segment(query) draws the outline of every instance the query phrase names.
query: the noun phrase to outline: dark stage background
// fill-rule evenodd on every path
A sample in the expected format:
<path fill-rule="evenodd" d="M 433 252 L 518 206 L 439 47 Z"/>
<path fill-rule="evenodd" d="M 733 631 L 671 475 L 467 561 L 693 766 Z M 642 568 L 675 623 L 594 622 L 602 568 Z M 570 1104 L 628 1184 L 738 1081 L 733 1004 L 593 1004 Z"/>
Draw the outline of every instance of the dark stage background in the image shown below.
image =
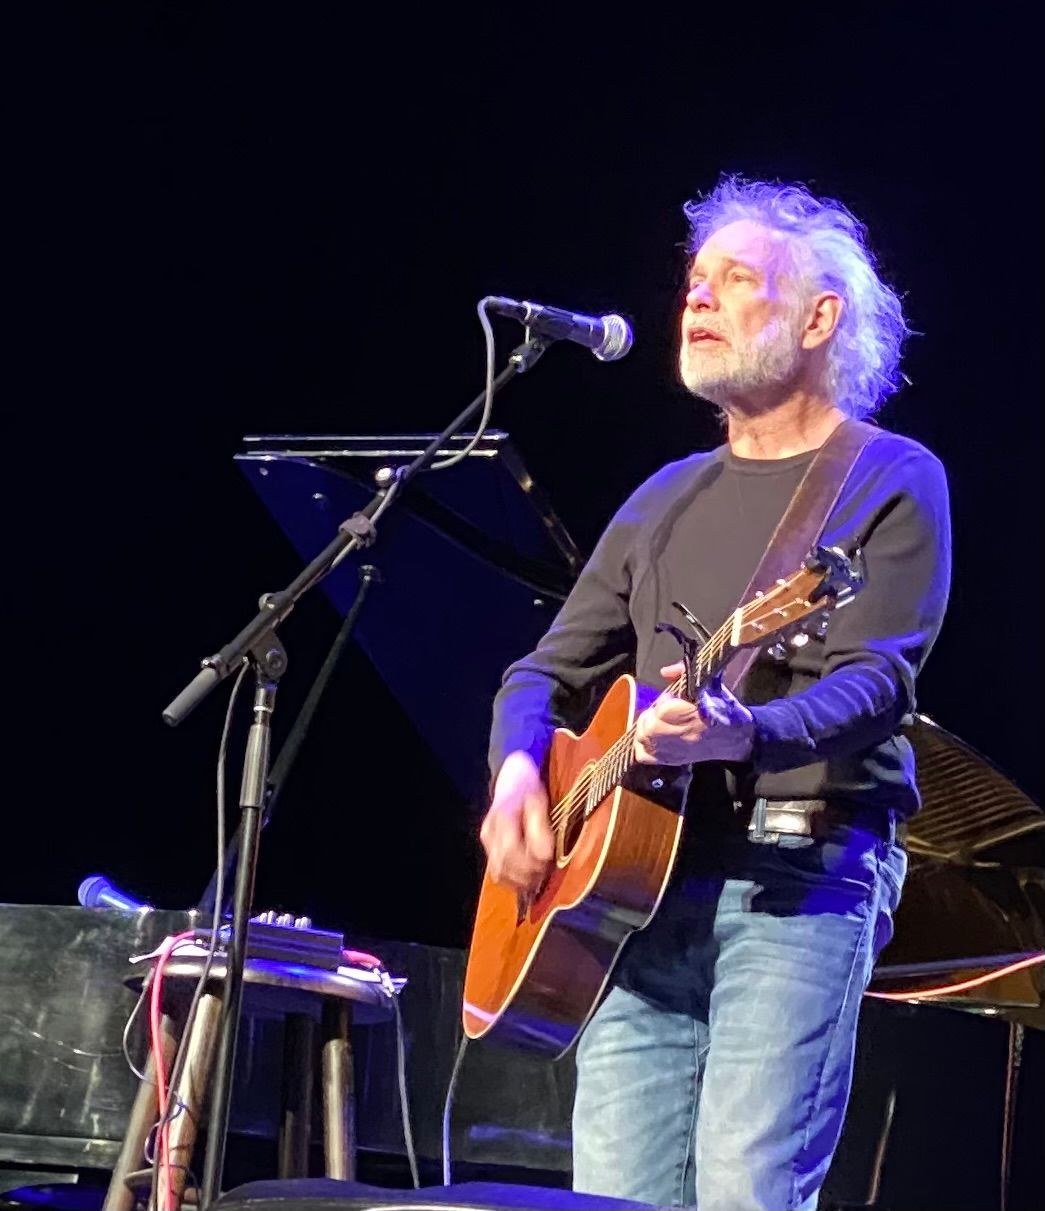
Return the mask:
<path fill-rule="evenodd" d="M 635 349 L 620 365 L 603 366 L 575 346 L 560 346 L 499 398 L 494 416 L 585 551 L 622 498 L 661 463 L 718 441 L 716 424 L 676 384 L 674 335 L 682 284 L 683 201 L 727 171 L 801 181 L 844 200 L 869 226 L 887 276 L 903 290 L 914 329 L 905 368 L 913 382 L 883 413 L 883 423 L 928 444 L 946 463 L 953 496 L 956 576 L 947 624 L 922 679 L 920 707 L 983 752 L 1040 801 L 1040 337 L 1041 331 L 1040 24 L 1027 5 L 793 7 L 766 21 L 746 9 L 640 6 L 627 12 L 435 7 L 149 3 L 41 9 L 46 26 L 24 63 L 9 184 L 17 323 L 7 421 L 9 661 L 6 831 L 0 901 L 73 904 L 80 878 L 97 870 L 158 906 L 194 903 L 213 870 L 213 770 L 225 696 L 217 693 L 177 732 L 162 725 L 160 709 L 253 614 L 257 596 L 292 580 L 301 562 L 231 460 L 246 433 L 424 432 L 440 429 L 480 389 L 483 347 L 474 304 L 491 292 L 597 313 L 619 310 L 634 320 Z M 463 801 L 362 654 L 348 651 L 263 844 L 256 904 L 286 908 L 353 935 L 463 946 L 481 871 L 475 833 L 484 773 Z M 282 628 L 293 663 L 281 690 L 277 734 L 284 735 L 338 625 L 332 606 L 316 592 Z M 432 684 L 433 709 L 453 710 L 454 651 L 417 671 Z M 519 649 L 478 600 L 467 603 L 475 643 Z M 425 600 L 453 588 L 432 578 L 380 590 Z M 502 358 L 520 334 L 504 321 L 497 328 Z M 240 751 L 231 756 L 234 804 Z"/>
<path fill-rule="evenodd" d="M 905 291 L 915 337 L 905 365 L 913 383 L 885 410 L 883 422 L 930 445 L 950 470 L 955 525 L 955 587 L 947 625 L 921 682 L 921 706 L 1040 797 L 1038 586 L 1040 234 L 1036 87 L 1028 82 L 1030 28 L 1014 8 L 984 17 L 893 6 L 771 21 L 641 11 L 614 22 L 430 11 L 148 3 L 72 8 L 47 31 L 45 59 L 24 99 L 27 163 L 17 249 L 25 258 L 30 378 L 10 402 L 14 609 L 9 817 L 25 837 L 4 871 L 4 900 L 72 902 L 80 876 L 101 869 L 155 903 L 180 907 L 196 898 L 212 870 L 213 768 L 224 693 L 174 733 L 159 714 L 197 665 L 252 616 L 256 595 L 289 582 L 301 562 L 231 461 L 245 432 L 414 432 L 440 429 L 481 386 L 483 344 L 473 307 L 486 292 L 528 297 L 595 313 L 619 309 L 634 320 L 636 348 L 620 365 L 603 366 L 575 346 L 559 346 L 498 400 L 495 416 L 584 550 L 629 489 L 664 461 L 717 441 L 716 424 L 676 385 L 674 336 L 681 281 L 682 202 L 725 170 L 805 181 L 844 200 L 869 224 L 887 275 Z M 347 655 L 263 846 L 258 898 L 351 930 L 454 945 L 465 940 L 478 872 L 474 802 L 462 802 L 361 654 Z M 279 733 L 284 732 L 336 628 L 336 614 L 317 592 L 284 627 L 293 665 L 281 691 Z M 470 604 L 476 641 L 516 649 L 478 600 Z M 452 704 L 453 652 L 427 670 L 435 702 Z M 425 597 L 448 589 L 435 581 L 382 589 Z M 505 320 L 497 325 L 502 358 L 521 332 Z"/>
<path fill-rule="evenodd" d="M 486 292 L 528 297 L 595 313 L 619 309 L 635 321 L 635 350 L 612 367 L 564 344 L 498 399 L 496 416 L 584 550 L 629 489 L 664 461 L 717 441 L 716 424 L 676 385 L 674 336 L 682 269 L 682 201 L 726 171 L 802 180 L 843 199 L 869 224 L 887 275 L 906 292 L 915 337 L 905 366 L 913 382 L 884 412 L 883 422 L 935 449 L 951 474 L 956 562 L 950 617 L 921 683 L 921 706 L 1040 798 L 1039 659 L 1040 333 L 1041 204 L 1031 26 L 1017 6 L 972 15 L 903 4 L 769 21 L 645 9 L 612 21 L 426 11 L 145 3 L 55 10 L 23 95 L 24 164 L 11 180 L 19 206 L 12 244 L 24 276 L 17 347 L 29 370 L 7 405 L 13 730 L 7 758 L 10 831 L 1 895 L 8 901 L 72 902 L 80 876 L 97 869 L 165 907 L 192 903 L 212 870 L 213 767 L 225 694 L 215 696 L 177 732 L 163 726 L 159 712 L 197 667 L 252 615 L 257 594 L 289 582 L 301 562 L 231 461 L 245 432 L 413 432 L 440 429 L 480 387 L 483 346 L 473 307 Z M 258 904 L 282 904 L 349 931 L 455 945 L 465 940 L 478 873 L 474 818 L 482 802 L 462 802 L 363 656 L 349 652 L 263 845 Z M 281 691 L 279 730 L 285 731 L 337 626 L 332 607 L 316 592 L 284 627 L 293 665 Z M 470 604 L 476 641 L 516 649 L 478 600 Z M 441 704 L 452 702 L 453 652 L 421 672 Z M 443 593 L 438 579 L 381 592 Z M 502 358 L 520 330 L 498 323 Z"/>
<path fill-rule="evenodd" d="M 171 732 L 159 712 L 197 666 L 251 618 L 258 594 L 289 582 L 301 562 L 231 460 L 246 432 L 411 432 L 439 430 L 481 386 L 483 347 L 474 304 L 487 292 L 527 297 L 594 313 L 620 309 L 635 322 L 635 350 L 612 367 L 564 344 L 498 399 L 495 416 L 584 550 L 629 489 L 664 461 L 718 441 L 715 422 L 676 385 L 674 331 L 681 297 L 683 201 L 725 171 L 801 180 L 845 200 L 869 225 L 887 275 L 904 291 L 915 330 L 905 368 L 913 382 L 883 413 L 883 422 L 928 444 L 948 466 L 953 496 L 956 574 L 948 621 L 921 683 L 921 707 L 1040 797 L 1039 680 L 1040 315 L 1041 213 L 1033 26 L 1019 5 L 964 15 L 933 6 L 880 5 L 759 22 L 749 15 L 646 8 L 614 19 L 425 9 L 145 3 L 56 9 L 24 94 L 25 169 L 16 175 L 15 257 L 26 270 L 18 353 L 29 353 L 29 373 L 9 404 L 10 571 L 15 602 L 8 818 L 24 839 L 6 852 L 2 899 L 72 903 L 81 875 L 100 869 L 158 905 L 184 906 L 200 893 L 213 866 L 213 766 L 225 693 Z M 465 941 L 479 870 L 474 834 L 482 787 L 464 803 L 363 657 L 348 653 L 263 845 L 257 903 L 283 905 L 349 931 L 454 945 Z M 283 629 L 293 664 L 281 691 L 278 730 L 284 733 L 337 626 L 332 607 L 316 592 Z M 424 671 L 439 709 L 452 709 L 454 652 Z M 469 603 L 476 642 L 518 650 L 477 601 Z M 449 589 L 434 579 L 380 591 L 426 597 Z M 502 358 L 522 331 L 504 320 L 497 327 Z"/>

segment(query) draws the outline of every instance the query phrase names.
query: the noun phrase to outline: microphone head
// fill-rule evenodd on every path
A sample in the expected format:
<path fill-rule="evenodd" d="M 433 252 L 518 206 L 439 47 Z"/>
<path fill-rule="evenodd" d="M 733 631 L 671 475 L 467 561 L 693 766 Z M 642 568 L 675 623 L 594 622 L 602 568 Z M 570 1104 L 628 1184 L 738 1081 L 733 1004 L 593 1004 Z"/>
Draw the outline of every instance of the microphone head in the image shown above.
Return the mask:
<path fill-rule="evenodd" d="M 151 906 L 133 898 L 114 886 L 109 879 L 102 875 L 92 875 L 84 879 L 79 886 L 77 898 L 81 906 L 89 908 L 113 908 L 126 912 L 136 913 L 150 910 Z"/>
<path fill-rule="evenodd" d="M 619 360 L 629 352 L 633 343 L 633 335 L 630 325 L 620 315 L 610 314 L 601 318 L 604 337 L 602 343 L 592 351 L 597 359 L 607 362 Z"/>

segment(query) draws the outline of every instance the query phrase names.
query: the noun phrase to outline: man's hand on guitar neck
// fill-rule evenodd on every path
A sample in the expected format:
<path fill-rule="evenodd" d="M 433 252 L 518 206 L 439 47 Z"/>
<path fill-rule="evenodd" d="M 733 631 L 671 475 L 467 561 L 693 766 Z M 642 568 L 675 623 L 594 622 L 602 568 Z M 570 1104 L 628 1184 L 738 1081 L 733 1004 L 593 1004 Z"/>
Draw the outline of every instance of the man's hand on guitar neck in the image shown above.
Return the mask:
<path fill-rule="evenodd" d="M 492 804 L 482 824 L 480 838 L 487 855 L 490 875 L 494 882 L 512 887 L 524 896 L 535 894 L 545 879 L 554 857 L 556 840 L 549 822 L 549 800 L 536 765 L 526 752 L 517 751 L 508 755 L 498 774 Z"/>
<path fill-rule="evenodd" d="M 744 761 L 751 757 L 754 728 L 751 712 L 717 680 L 701 691 L 696 704 L 663 693 L 636 719 L 634 757 L 638 763 L 680 766 L 709 760 Z M 682 662 L 661 668 L 661 674 L 671 683 L 682 675 Z"/>

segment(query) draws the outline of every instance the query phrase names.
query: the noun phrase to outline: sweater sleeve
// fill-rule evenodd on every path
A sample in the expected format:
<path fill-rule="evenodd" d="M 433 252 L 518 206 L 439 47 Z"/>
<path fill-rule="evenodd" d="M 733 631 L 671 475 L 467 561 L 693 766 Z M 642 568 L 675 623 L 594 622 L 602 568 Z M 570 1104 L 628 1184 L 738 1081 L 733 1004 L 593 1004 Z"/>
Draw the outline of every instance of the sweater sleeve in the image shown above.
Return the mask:
<path fill-rule="evenodd" d="M 579 713 L 589 704 L 594 691 L 634 666 L 636 639 L 629 610 L 636 538 L 644 524 L 645 506 L 653 481 L 648 481 L 633 494 L 611 521 L 551 626 L 533 652 L 509 666 L 494 701 L 489 756 L 490 772 L 495 776 L 508 753 L 525 750 L 539 766 L 544 762 L 555 727 L 564 725 L 577 726 Z"/>
<path fill-rule="evenodd" d="M 927 451 L 910 442 L 897 457 L 891 457 L 876 484 L 857 505 L 855 522 L 844 527 L 861 543 L 865 567 L 865 583 L 851 601 L 831 616 L 824 642 L 822 674 L 817 682 L 796 694 L 751 707 L 755 725 L 752 764 L 756 773 L 776 772 L 869 749 L 895 733 L 906 715 L 914 709 L 914 680 L 939 632 L 948 596 L 950 575 L 950 531 L 947 483 L 941 463 Z"/>

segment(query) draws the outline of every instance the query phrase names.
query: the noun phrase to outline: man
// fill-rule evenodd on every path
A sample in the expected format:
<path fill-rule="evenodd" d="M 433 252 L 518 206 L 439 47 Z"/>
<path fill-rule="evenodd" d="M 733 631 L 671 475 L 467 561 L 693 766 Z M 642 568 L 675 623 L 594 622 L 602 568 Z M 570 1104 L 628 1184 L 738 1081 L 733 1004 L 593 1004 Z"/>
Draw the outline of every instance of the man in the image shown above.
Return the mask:
<path fill-rule="evenodd" d="M 914 707 L 914 680 L 940 628 L 949 584 L 949 526 L 946 482 L 939 461 L 914 441 L 882 432 L 862 452 L 824 531 L 825 543 L 864 552 L 866 585 L 817 637 L 779 663 L 762 656 L 737 698 L 723 689 L 692 704 L 663 693 L 638 718 L 634 755 L 640 761 L 692 769 L 684 842 L 671 883 L 651 925 L 626 943 L 605 997 L 580 1039 L 574 1125 L 574 1184 L 578 1190 L 711 1211 L 814 1207 L 839 1137 L 851 1081 L 858 1008 L 876 956 L 887 940 L 906 867 L 895 826 L 918 808 L 911 752 L 899 729 Z M 495 703 L 491 756 L 496 788 L 481 833 L 493 879 L 526 892 L 541 884 L 554 851 L 541 769 L 555 725 L 579 726 L 613 678 L 628 670 L 649 686 L 678 676 L 677 646 L 654 626 L 681 600 L 713 631 L 737 605 L 781 516 L 817 450 L 844 419 L 866 417 L 897 384 L 900 347 L 907 331 L 898 298 L 879 278 L 860 225 L 844 207 L 798 188 L 726 177 L 708 197 L 688 204 L 691 263 L 681 323 L 680 373 L 687 390 L 722 410 L 727 443 L 665 467 L 637 490 L 614 517 L 552 627 L 533 653 L 510 667 Z M 759 812 L 783 805 L 778 831 L 761 829 Z"/>

